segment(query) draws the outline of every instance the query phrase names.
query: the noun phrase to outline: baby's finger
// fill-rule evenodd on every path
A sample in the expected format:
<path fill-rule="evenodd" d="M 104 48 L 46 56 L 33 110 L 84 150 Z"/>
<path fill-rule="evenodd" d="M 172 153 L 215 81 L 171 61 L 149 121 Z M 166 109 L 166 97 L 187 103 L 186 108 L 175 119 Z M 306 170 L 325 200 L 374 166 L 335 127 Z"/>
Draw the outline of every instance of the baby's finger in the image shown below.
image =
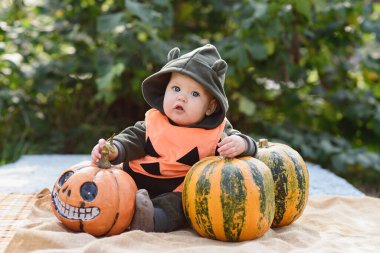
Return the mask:
<path fill-rule="evenodd" d="M 219 148 L 220 147 L 229 143 L 232 141 L 230 137 L 225 137 L 225 138 L 221 140 L 218 144 Z"/>
<path fill-rule="evenodd" d="M 218 149 L 219 154 L 226 157 L 231 157 L 234 153 L 236 149 L 233 147 L 229 147 L 228 144 L 227 144 L 222 147 Z"/>
<path fill-rule="evenodd" d="M 106 140 L 104 139 L 99 139 L 98 144 L 100 149 L 102 149 L 106 143 Z"/>
<path fill-rule="evenodd" d="M 96 154 L 95 150 L 92 150 L 91 154 L 91 158 L 93 162 L 97 162 L 98 158 L 97 153 Z"/>
<path fill-rule="evenodd" d="M 226 157 L 231 158 L 235 157 L 235 152 L 232 150 L 228 150 L 226 151 L 221 153 L 220 155 Z"/>
<path fill-rule="evenodd" d="M 222 154 L 226 152 L 229 148 L 228 144 L 227 144 L 220 146 L 218 149 L 219 154 Z"/>

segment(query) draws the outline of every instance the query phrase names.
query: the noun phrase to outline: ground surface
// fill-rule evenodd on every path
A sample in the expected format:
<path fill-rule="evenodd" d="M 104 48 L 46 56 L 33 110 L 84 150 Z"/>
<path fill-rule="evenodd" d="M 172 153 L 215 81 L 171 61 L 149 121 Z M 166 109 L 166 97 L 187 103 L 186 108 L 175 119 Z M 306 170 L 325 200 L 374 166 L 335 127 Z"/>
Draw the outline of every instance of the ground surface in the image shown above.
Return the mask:
<path fill-rule="evenodd" d="M 87 155 L 26 155 L 14 163 L 0 166 L 0 193 L 14 192 L 19 193 L 29 193 L 38 192 L 45 188 L 51 189 L 57 179 L 63 170 L 82 161 L 85 161 L 91 158 Z M 365 195 L 355 188 L 345 180 L 326 170 L 315 164 L 307 163 L 307 167 L 310 175 L 310 195 L 334 195 L 357 196 Z"/>

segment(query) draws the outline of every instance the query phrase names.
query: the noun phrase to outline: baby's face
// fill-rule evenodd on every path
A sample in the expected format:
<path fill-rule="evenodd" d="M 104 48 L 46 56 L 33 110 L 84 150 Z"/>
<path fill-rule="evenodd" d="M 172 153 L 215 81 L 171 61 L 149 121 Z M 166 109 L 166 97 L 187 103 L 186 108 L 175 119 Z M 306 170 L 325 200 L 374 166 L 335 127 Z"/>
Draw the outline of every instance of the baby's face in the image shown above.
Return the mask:
<path fill-rule="evenodd" d="M 167 117 L 177 124 L 183 126 L 195 124 L 199 122 L 207 115 L 211 115 L 215 110 L 217 105 L 216 101 L 206 89 L 200 84 L 188 76 L 173 72 L 165 92 L 163 105 L 164 111 Z"/>

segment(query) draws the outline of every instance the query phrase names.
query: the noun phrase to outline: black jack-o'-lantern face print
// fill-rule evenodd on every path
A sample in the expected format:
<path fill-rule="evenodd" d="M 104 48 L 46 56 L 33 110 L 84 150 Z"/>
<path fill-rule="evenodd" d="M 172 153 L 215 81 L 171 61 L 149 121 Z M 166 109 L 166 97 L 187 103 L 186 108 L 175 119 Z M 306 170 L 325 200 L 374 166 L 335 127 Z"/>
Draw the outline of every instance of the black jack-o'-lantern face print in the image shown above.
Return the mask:
<path fill-rule="evenodd" d="M 199 155 L 198 149 L 199 148 L 195 147 L 175 161 L 177 162 L 177 163 L 189 166 L 193 165 L 200 160 Z M 161 175 L 160 164 L 160 162 L 155 162 L 151 163 L 142 163 L 141 165 L 145 171 L 146 171 L 151 174 L 156 175 Z M 153 146 L 151 141 L 149 137 L 148 136 L 146 144 L 145 149 L 146 154 L 152 157 L 158 158 L 157 160 L 159 161 L 160 156 L 157 152 Z"/>

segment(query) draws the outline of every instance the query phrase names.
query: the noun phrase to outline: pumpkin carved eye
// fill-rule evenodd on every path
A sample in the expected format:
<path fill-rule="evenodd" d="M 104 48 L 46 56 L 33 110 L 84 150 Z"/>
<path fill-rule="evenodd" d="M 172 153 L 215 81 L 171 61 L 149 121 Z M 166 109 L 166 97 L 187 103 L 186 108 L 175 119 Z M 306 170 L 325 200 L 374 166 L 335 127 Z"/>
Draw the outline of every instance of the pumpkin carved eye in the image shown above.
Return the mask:
<path fill-rule="evenodd" d="M 87 182 L 83 184 L 80 189 L 80 194 L 83 199 L 84 200 L 89 202 L 95 199 L 97 194 L 98 189 L 97 188 L 96 184 L 92 182 Z"/>
<path fill-rule="evenodd" d="M 63 187 L 61 186 L 75 173 L 72 171 L 68 171 L 64 173 L 59 179 L 58 183 L 59 187 Z"/>

